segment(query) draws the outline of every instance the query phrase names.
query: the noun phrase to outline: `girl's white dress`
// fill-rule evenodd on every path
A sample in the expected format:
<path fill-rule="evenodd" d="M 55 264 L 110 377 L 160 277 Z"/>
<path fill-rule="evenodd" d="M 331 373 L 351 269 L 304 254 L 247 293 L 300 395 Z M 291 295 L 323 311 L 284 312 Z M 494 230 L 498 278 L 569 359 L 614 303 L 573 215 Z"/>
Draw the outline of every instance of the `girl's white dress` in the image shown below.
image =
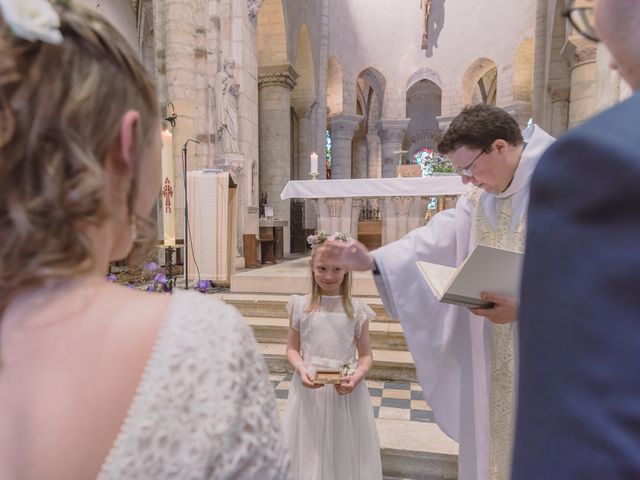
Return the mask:
<path fill-rule="evenodd" d="M 350 395 L 338 395 L 333 384 L 315 389 L 306 388 L 301 382 L 299 374 L 295 372 L 291 382 L 284 424 L 285 433 L 291 454 L 293 477 L 297 480 L 382 480 L 382 475 L 379 443 L 369 394 L 365 380 L 361 381 Z M 305 363 L 314 367 L 339 368 L 347 362 L 356 363 L 356 341 L 364 324 L 375 317 L 374 312 L 365 304 L 357 300 L 353 300 L 355 318 L 349 318 L 344 311 L 341 297 L 323 296 L 318 310 L 311 313 L 305 312 L 310 296 L 293 295 L 287 306 L 293 329 L 300 331 L 301 353 Z"/>

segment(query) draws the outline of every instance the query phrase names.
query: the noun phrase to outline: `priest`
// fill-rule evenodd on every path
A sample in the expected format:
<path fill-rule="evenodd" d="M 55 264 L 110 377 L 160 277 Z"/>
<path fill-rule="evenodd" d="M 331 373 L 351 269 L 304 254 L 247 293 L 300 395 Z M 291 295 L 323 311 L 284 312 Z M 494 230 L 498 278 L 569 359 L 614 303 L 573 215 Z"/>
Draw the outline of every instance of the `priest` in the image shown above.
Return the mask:
<path fill-rule="evenodd" d="M 457 267 L 478 244 L 524 252 L 526 233 L 526 218 L 530 178 L 540 156 L 553 141 L 552 137 L 534 124 L 521 132 L 515 119 L 498 107 L 483 104 L 465 108 L 453 121 L 438 146 L 440 152 L 447 155 L 468 189 L 459 199 L 455 208 L 438 213 L 426 226 L 415 230 L 399 240 L 369 253 L 361 243 L 327 242 L 320 252 L 321 261 L 341 263 L 352 270 L 372 270 L 381 297 L 390 316 L 400 319 L 426 400 L 433 410 L 435 419 L 441 429 L 459 443 L 459 480 L 509 480 L 514 423 L 517 355 L 515 342 L 518 299 L 489 292 L 483 292 L 483 298 L 495 305 L 488 309 L 472 309 L 439 303 L 423 280 L 416 264 L 419 260 Z"/>

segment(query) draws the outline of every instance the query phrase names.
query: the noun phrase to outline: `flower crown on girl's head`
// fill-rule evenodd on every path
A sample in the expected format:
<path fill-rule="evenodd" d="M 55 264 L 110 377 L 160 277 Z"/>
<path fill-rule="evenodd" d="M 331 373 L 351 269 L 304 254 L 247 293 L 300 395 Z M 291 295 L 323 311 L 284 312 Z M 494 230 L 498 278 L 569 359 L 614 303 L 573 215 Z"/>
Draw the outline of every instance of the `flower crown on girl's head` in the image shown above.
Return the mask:
<path fill-rule="evenodd" d="M 336 241 L 349 242 L 353 239 L 348 233 L 342 232 L 335 232 L 331 235 L 327 235 L 324 231 L 318 231 L 317 235 L 311 235 L 307 237 L 307 243 L 313 247 L 320 245 L 326 241 Z"/>

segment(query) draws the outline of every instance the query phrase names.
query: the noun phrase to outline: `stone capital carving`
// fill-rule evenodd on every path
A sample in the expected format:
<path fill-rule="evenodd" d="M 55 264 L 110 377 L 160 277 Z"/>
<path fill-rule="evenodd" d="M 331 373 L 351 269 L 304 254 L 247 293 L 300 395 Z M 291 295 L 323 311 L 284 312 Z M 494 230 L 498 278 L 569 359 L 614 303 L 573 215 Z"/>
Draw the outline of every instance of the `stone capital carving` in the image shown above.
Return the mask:
<path fill-rule="evenodd" d="M 355 115 L 339 114 L 333 116 L 328 119 L 329 125 L 329 129 L 331 133 L 332 139 L 340 139 L 351 140 L 363 117 L 362 115 Z"/>
<path fill-rule="evenodd" d="M 553 83 L 553 82 L 548 85 L 547 89 L 549 93 L 552 103 L 563 101 L 569 101 L 570 97 L 570 87 L 565 82 L 559 83 Z"/>
<path fill-rule="evenodd" d="M 560 53 L 563 58 L 569 62 L 570 70 L 582 65 L 595 62 L 597 53 L 597 47 L 595 43 L 587 39 L 580 36 L 572 35 L 567 40 Z"/>
<path fill-rule="evenodd" d="M 326 204 L 328 207 L 330 217 L 341 217 L 342 209 L 344 202 L 344 198 L 331 198 L 326 200 Z"/>
<path fill-rule="evenodd" d="M 409 124 L 410 120 L 409 118 L 403 118 L 399 119 L 381 119 L 378 123 L 378 132 L 382 143 L 393 142 L 401 142 L 404 138 L 408 124 Z"/>
<path fill-rule="evenodd" d="M 398 196 L 393 198 L 394 206 L 395 206 L 397 215 L 402 216 L 407 216 L 412 205 L 413 197 L 402 197 Z"/>
<path fill-rule="evenodd" d="M 284 64 L 282 65 L 278 65 L 264 66 L 259 68 L 259 89 L 271 86 L 276 86 L 280 87 L 285 86 L 292 90 L 296 86 L 296 82 L 299 76 L 291 64 Z"/>
<path fill-rule="evenodd" d="M 292 99 L 292 104 L 299 118 L 303 118 L 308 120 L 312 118 L 311 117 L 317 105 L 317 101 L 314 97 L 314 99 L 302 101 L 293 101 Z"/>

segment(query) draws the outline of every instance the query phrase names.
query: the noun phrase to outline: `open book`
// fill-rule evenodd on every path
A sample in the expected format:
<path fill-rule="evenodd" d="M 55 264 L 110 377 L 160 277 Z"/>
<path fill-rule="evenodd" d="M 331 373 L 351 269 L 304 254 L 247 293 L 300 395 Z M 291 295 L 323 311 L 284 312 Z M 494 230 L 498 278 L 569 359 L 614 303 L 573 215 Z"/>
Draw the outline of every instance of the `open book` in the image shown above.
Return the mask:
<path fill-rule="evenodd" d="M 523 255 L 519 253 L 496 248 L 478 245 L 462 264 L 457 268 L 426 262 L 418 261 L 417 264 L 427 283 L 438 300 L 442 302 L 471 307 L 489 308 L 493 304 L 483 301 L 480 297 L 481 292 L 491 292 L 504 294 L 517 297 L 519 292 Z"/>

